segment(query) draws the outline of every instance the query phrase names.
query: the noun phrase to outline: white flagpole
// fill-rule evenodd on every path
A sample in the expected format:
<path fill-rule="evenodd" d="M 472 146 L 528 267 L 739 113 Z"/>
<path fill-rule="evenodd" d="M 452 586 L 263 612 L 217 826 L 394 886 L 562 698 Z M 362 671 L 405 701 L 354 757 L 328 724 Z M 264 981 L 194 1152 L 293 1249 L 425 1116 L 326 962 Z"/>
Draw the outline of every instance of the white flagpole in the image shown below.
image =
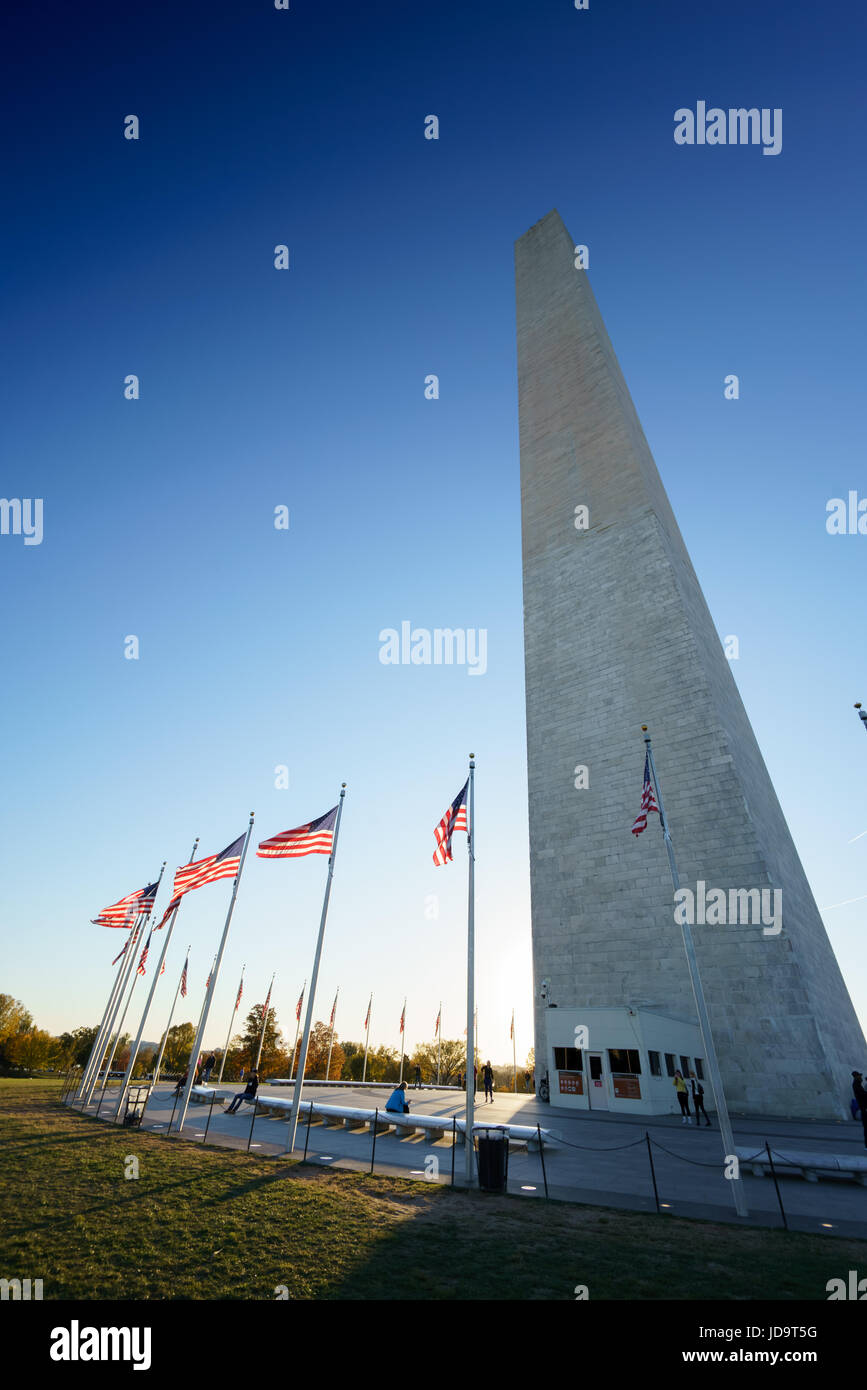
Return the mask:
<path fill-rule="evenodd" d="M 153 1088 L 155 1090 L 158 1080 L 166 1044 L 182 982 L 184 970 L 188 962 L 190 948 L 188 944 L 184 965 L 179 976 L 176 991 L 169 1015 L 154 1071 Z"/>
<path fill-rule="evenodd" d="M 225 1062 L 230 1042 L 231 1034 L 234 1021 L 243 984 L 245 965 L 243 965 L 239 985 L 239 989 L 233 1009 L 227 1034 L 226 1044 L 222 1054 L 220 1070 L 217 1083 L 218 1085 L 222 1083 Z"/>
<path fill-rule="evenodd" d="M 726 1102 L 696 957 L 692 935 L 685 908 L 681 907 L 679 913 L 684 946 L 694 995 L 701 1035 L 717 1112 L 724 1152 L 728 1156 L 736 1153 Z M 655 790 L 660 822 L 668 855 L 675 899 L 678 900 L 680 884 L 670 831 L 665 814 L 651 747 L 651 740 L 646 726 L 642 726 L 649 764 Z M 738 1215 L 744 1217 L 748 1215 L 741 1181 L 739 1177 L 731 1179 L 734 1202 Z"/>
<path fill-rule="evenodd" d="M 402 1015 L 401 1025 L 401 1058 L 400 1067 L 399 1084 L 403 1081 L 405 1046 L 405 1012 L 407 999 L 405 998 Z"/>
<path fill-rule="evenodd" d="M 141 914 L 138 914 L 131 924 L 125 946 L 118 959 L 117 970 L 103 1017 L 86 1064 L 83 1070 L 76 1095 L 76 1099 L 83 1095 L 98 1055 L 102 1058 L 105 1052 L 104 1044 L 106 1025 L 117 996 L 121 979 L 126 967 L 129 952 L 132 948 L 134 934 L 139 924 Z"/>
<path fill-rule="evenodd" d="M 115 1120 L 119 1115 L 125 1094 L 130 1081 L 138 1054 L 146 1022 L 157 985 L 161 976 L 162 968 L 177 916 L 180 904 L 180 899 L 169 920 L 166 930 L 161 953 L 156 966 L 150 990 L 145 1003 L 135 1041 L 130 1053 L 129 1063 L 121 1085 L 118 1103 L 115 1113 Z M 197 836 L 188 863 L 192 863 L 199 840 Z"/>
<path fill-rule="evenodd" d="M 442 1032 L 441 1015 L 441 1000 L 439 1006 L 437 1036 L 438 1034 L 438 1049 L 437 1072 L 437 1085 L 441 1085 L 441 1036 Z"/>
<path fill-rule="evenodd" d="M 367 1020 L 365 1046 L 363 1074 L 362 1083 L 366 1082 L 366 1073 L 368 1056 L 369 1038 L 370 1023 L 372 1003 L 372 993 L 371 992 L 367 1014 Z"/>
<path fill-rule="evenodd" d="M 254 1070 L 258 1071 L 260 1061 L 263 1047 L 267 1022 L 267 1017 L 270 1010 L 270 998 L 276 973 L 276 971 L 272 976 L 263 1011 L 262 1027 L 254 1066 Z"/>
<path fill-rule="evenodd" d="M 140 914 L 137 920 L 133 937 L 126 951 L 122 964 L 122 974 L 119 987 L 116 994 L 108 1024 L 87 1085 L 85 1096 L 85 1105 L 90 1103 L 114 1030 L 114 1024 L 134 965 L 138 945 L 147 921 L 147 914 Z"/>
<path fill-rule="evenodd" d="M 468 1188 L 474 1185 L 474 1072 L 475 1056 L 474 957 L 474 774 L 475 767 L 474 754 L 470 753 L 467 818 L 468 834 L 468 941 L 467 986 L 467 1043 L 465 1134 L 465 1175 Z"/>
<path fill-rule="evenodd" d="M 103 1087 L 100 1100 L 100 1107 L 106 1090 L 111 1069 L 123 1031 L 125 1020 L 135 989 L 139 975 L 137 966 L 132 976 L 132 982 L 120 1020 L 109 1060 L 106 1067 Z M 144 941 L 144 929 L 148 923 L 144 923 L 140 940 Z"/>
<path fill-rule="evenodd" d="M 303 1001 L 306 988 L 306 979 L 305 979 L 300 998 L 299 1004 L 296 1008 L 296 1033 L 293 1045 L 292 1059 L 290 1069 L 290 1082 L 293 1078 L 293 1071 L 297 1077 L 297 1062 L 296 1055 L 298 1044 L 298 1038 L 300 1030 L 301 1007 L 303 1007 Z"/>
<path fill-rule="evenodd" d="M 176 1128 L 177 1132 L 181 1131 L 186 1117 L 190 1094 L 195 1078 L 195 1067 L 201 1048 L 203 1034 L 206 1026 L 211 1003 L 219 975 L 219 969 L 223 955 L 251 834 L 254 818 L 252 811 L 235 880 L 214 970 L 212 971 L 210 987 L 208 991 L 192 1053 L 188 1076 L 182 1104 Z"/>
<path fill-rule="evenodd" d="M 321 956 L 335 859 L 346 786 L 343 782 L 341 789 L 331 854 L 328 863 L 328 871 L 318 937 L 315 954 L 300 1054 L 297 1068 L 290 1120 L 290 1139 L 288 1151 L 290 1155 L 294 1151 L 300 1102 L 307 1057 L 307 1053 Z"/>
<path fill-rule="evenodd" d="M 512 1033 L 513 1051 L 513 1092 L 517 1093 L 517 1079 L 516 1056 L 515 1020 L 514 1009 L 513 1008 L 511 1029 Z"/>
<path fill-rule="evenodd" d="M 334 1023 L 332 1022 L 330 1032 L 331 1033 L 326 1074 L 326 1080 L 330 1080 L 330 1068 L 332 1056 L 334 1036 Z M 335 999 L 332 1011 L 332 1021 L 336 1019 L 336 1013 L 337 1001 L 339 993 L 339 986 L 335 995 Z"/>

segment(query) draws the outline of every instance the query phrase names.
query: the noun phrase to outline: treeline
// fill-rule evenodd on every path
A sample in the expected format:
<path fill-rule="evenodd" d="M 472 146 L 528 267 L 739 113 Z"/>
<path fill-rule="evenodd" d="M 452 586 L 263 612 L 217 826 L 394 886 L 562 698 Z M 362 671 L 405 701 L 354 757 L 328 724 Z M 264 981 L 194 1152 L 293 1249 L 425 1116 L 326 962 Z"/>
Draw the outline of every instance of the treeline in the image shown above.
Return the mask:
<path fill-rule="evenodd" d="M 29 1011 L 10 995 L 0 993 L 0 1073 L 10 1075 L 50 1070 L 63 1071 L 86 1064 L 98 1031 L 96 1026 L 79 1028 L 56 1036 L 37 1028 Z M 360 1081 L 364 1071 L 364 1042 L 340 1041 L 337 1033 L 320 1020 L 311 1029 L 305 1078 Z M 418 1066 L 423 1082 L 436 1082 L 438 1065 L 441 1084 L 456 1084 L 465 1067 L 465 1045 L 462 1039 L 420 1044 L 404 1058 L 403 1079 L 412 1084 Z M 132 1076 L 147 1077 L 155 1068 L 159 1050 L 165 1042 L 160 1070 L 161 1077 L 181 1073 L 188 1067 L 196 1031 L 193 1021 L 177 1024 L 160 1038 L 158 1047 L 149 1046 L 140 1050 Z M 223 1063 L 222 1049 L 215 1049 L 214 1080 L 223 1066 L 223 1080 L 236 1081 L 254 1065 L 262 1036 L 263 1003 L 251 1007 L 241 1032 L 232 1037 Z M 273 1008 L 268 1009 L 259 1067 L 261 1077 L 287 1078 L 294 1074 L 301 1039 L 295 1046 L 295 1024 L 290 1038 L 285 1040 Z M 400 1074 L 400 1052 L 396 1049 L 379 1046 L 368 1051 L 366 1074 L 367 1081 L 396 1082 Z M 112 1071 L 126 1071 L 134 1038 L 125 1033 L 117 1042 Z M 513 1089 L 512 1066 L 493 1067 L 496 1089 Z M 518 1070 L 518 1091 L 524 1090 L 524 1071 Z M 115 1040 L 111 1039 L 106 1048 L 106 1061 Z"/>

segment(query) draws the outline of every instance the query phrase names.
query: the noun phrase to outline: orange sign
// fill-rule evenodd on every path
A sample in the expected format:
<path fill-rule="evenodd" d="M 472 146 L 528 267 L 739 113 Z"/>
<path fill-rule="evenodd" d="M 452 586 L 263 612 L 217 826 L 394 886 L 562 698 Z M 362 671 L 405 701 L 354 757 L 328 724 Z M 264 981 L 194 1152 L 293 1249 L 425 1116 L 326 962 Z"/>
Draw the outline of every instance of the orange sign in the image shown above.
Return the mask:
<path fill-rule="evenodd" d="M 566 1071 L 562 1071 L 558 1073 L 559 1077 L 559 1085 L 560 1093 L 565 1094 L 583 1095 L 583 1078 L 582 1073 Z"/>
<path fill-rule="evenodd" d="M 625 1076 L 616 1076 L 612 1078 L 615 1098 L 641 1099 L 639 1078 L 635 1075 L 627 1075 Z"/>

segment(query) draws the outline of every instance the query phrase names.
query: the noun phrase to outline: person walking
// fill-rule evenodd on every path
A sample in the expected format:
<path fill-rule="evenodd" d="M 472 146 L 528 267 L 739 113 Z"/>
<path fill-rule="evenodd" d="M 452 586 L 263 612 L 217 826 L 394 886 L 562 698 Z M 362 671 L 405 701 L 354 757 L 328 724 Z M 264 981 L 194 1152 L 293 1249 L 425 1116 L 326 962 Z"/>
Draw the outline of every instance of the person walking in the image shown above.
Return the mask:
<path fill-rule="evenodd" d="M 211 1074 L 216 1064 L 216 1059 L 214 1054 L 210 1054 L 205 1061 L 202 1076 L 202 1080 L 203 1084 L 208 1084 L 210 1079 Z"/>
<path fill-rule="evenodd" d="M 867 1091 L 864 1087 L 862 1074 L 856 1070 L 852 1072 L 853 1081 L 852 1086 L 854 1098 L 860 1111 L 864 1135 L 865 1147 L 867 1147 Z"/>
<path fill-rule="evenodd" d="M 700 1114 L 704 1114 L 706 1127 L 711 1127 L 711 1123 L 705 1109 L 703 1100 L 704 1090 L 702 1084 L 697 1078 L 694 1072 L 690 1072 L 690 1084 L 696 1125 L 698 1126 L 700 1122 Z"/>
<path fill-rule="evenodd" d="M 489 1059 L 483 1069 L 483 1080 L 485 1096 L 485 1103 L 489 1101 L 493 1104 L 493 1071 Z"/>
<path fill-rule="evenodd" d="M 675 1088 L 682 1115 L 682 1124 L 691 1124 L 692 1122 L 689 1107 L 689 1095 L 687 1085 L 680 1070 L 676 1070 L 674 1075 L 673 1084 Z"/>
<path fill-rule="evenodd" d="M 531 1088 L 530 1081 L 531 1083 L 531 1078 L 529 1070 L 526 1070 L 524 1074 L 525 1086 L 525 1091 L 529 1093 Z"/>
<path fill-rule="evenodd" d="M 422 1084 L 422 1078 L 420 1065 L 415 1065 L 415 1088 L 421 1088 Z"/>
<path fill-rule="evenodd" d="M 255 1101 L 258 1089 L 259 1079 L 257 1070 L 254 1067 L 250 1072 L 243 1092 L 238 1092 L 224 1112 L 224 1114 L 234 1114 L 239 1108 L 243 1100 Z"/>

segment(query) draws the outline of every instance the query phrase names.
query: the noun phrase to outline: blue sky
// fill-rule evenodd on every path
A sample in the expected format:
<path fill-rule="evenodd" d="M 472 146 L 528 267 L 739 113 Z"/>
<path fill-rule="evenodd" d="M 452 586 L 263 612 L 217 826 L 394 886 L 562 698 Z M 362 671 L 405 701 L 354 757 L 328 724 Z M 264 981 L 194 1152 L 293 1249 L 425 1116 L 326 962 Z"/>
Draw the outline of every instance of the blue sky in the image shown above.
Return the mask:
<path fill-rule="evenodd" d="M 263 837 L 325 812 L 349 783 L 316 1016 L 325 1018 L 340 985 L 339 1033 L 357 1038 L 373 990 L 372 1041 L 394 1044 L 405 994 L 408 1042 L 431 1038 L 440 998 L 446 1037 L 464 1028 L 466 854 L 435 870 L 432 830 L 477 753 L 478 1000 L 482 1051 L 505 1062 L 514 1006 L 520 1059 L 532 1043 L 513 262 L 513 241 L 554 206 L 590 253 L 590 278 L 720 633 L 739 636 L 738 684 L 862 1021 L 867 1021 L 862 925 L 867 895 L 867 834 L 867 748 L 851 704 L 867 694 L 861 597 L 865 537 L 826 534 L 826 500 L 866 486 L 863 464 L 863 20 L 847 5 L 732 5 L 691 15 L 647 3 L 494 0 L 428 7 L 293 0 L 292 8 L 214 3 L 71 7 L 52 1 L 10 23 L 4 229 L 3 495 L 44 498 L 43 544 L 1 535 L 4 744 L 2 989 L 24 1000 L 42 1026 L 58 1031 L 99 1017 L 117 945 L 88 921 L 105 904 L 187 859 L 194 836 L 209 854 L 242 833 L 252 808 Z M 208 1041 L 222 1040 L 242 961 L 248 963 L 248 1000 L 263 998 L 273 969 L 278 1018 L 287 1028 L 312 952 L 326 864 L 317 857 L 283 865 L 251 860 L 242 883 Z M 783 148 L 675 146 L 674 110 L 697 104 L 783 108 Z M 488 670 L 381 665 L 378 633 L 401 624 L 488 630 Z M 191 999 L 203 984 L 230 891 L 216 884 L 185 901 L 166 974 L 173 977 L 191 940 Z M 146 1036 L 157 1036 L 169 1002 L 160 991 Z M 741 400 L 723 400 L 723 376 L 740 375 Z M 274 270 L 274 245 L 290 246 L 291 270 Z M 140 376 L 140 400 L 123 399 L 126 374 Z M 424 140 L 424 116 L 439 116 L 440 140 Z M 440 376 L 440 400 L 424 399 L 426 374 Z M 139 141 L 122 138 L 128 113 L 141 121 Z M 140 659 L 123 658 L 127 635 L 139 637 Z M 290 509 L 288 532 L 272 525 L 279 504 Z M 289 767 L 289 789 L 274 788 L 276 766 Z"/>

